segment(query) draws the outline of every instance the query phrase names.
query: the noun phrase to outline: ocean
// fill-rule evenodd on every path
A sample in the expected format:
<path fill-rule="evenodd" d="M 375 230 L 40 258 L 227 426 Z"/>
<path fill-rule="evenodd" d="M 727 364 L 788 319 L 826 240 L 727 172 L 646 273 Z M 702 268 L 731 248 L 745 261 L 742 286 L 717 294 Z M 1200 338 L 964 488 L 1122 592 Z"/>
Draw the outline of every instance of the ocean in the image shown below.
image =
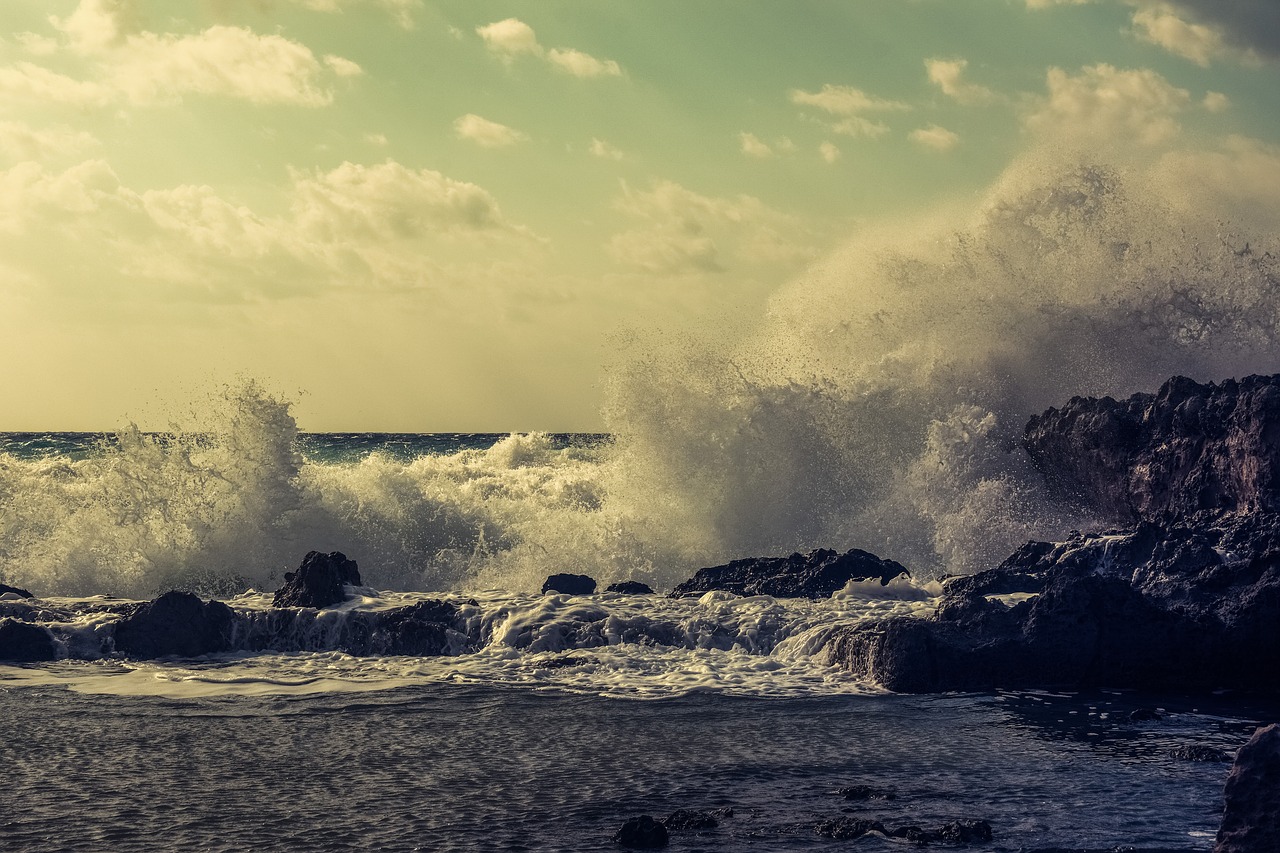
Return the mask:
<path fill-rule="evenodd" d="M 928 615 L 943 576 L 992 567 L 1028 539 L 1050 539 L 1108 524 L 1050 494 L 1019 444 L 1028 417 L 1075 394 L 1132 394 L 1180 373 L 1205 380 L 1277 370 L 1280 263 L 1266 240 L 1163 204 L 1115 170 L 1087 168 L 1011 177 L 972 220 L 930 233 L 869 234 L 775 294 L 759 327 L 740 341 L 633 338 L 604 379 L 603 434 L 303 434 L 290 400 L 249 379 L 228 386 L 162 434 L 127 426 L 107 434 L 25 433 L 0 437 L 0 580 L 40 595 L 71 659 L 0 669 L 0 762 L 9 776 L 0 837 L 2 849 L 608 850 L 621 822 L 634 815 L 733 808 L 714 831 L 673 835 L 674 850 L 901 849 L 876 834 L 851 842 L 825 838 L 816 827 L 843 815 L 932 828 L 959 818 L 989 821 L 992 850 L 1210 850 L 1227 764 L 1174 758 L 1181 746 L 1232 750 L 1279 709 L 1243 696 L 996 693 L 911 697 L 890 695 L 826 663 L 831 631 L 889 614 Z M 271 593 L 310 550 L 341 551 L 358 562 L 364 584 L 343 607 L 274 638 L 279 642 L 204 659 L 128 662 L 103 654 L 112 605 L 178 588 L 226 601 L 246 624 L 261 624 Z M 854 584 L 818 602 L 730 596 L 540 595 L 543 579 L 560 571 L 646 583 L 662 594 L 704 565 L 819 548 L 861 548 L 908 566 L 913 577 L 880 589 Z M 328 639 L 350 614 L 431 598 L 450 600 L 470 627 L 445 656 L 356 658 L 334 650 Z M 845 801 L 838 790 L 856 785 L 894 789 L 895 800 Z M 1129 720 L 1131 711 L 1164 708 L 1159 719 Z"/>

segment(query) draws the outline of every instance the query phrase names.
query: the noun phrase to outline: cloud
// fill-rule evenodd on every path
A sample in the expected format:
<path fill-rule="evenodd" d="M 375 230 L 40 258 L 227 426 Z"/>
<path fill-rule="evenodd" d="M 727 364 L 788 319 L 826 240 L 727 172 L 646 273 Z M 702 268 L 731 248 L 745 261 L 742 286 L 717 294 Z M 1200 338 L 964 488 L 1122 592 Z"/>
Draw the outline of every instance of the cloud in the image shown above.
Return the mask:
<path fill-rule="evenodd" d="M 962 104 L 976 104 L 987 103 L 997 100 L 998 96 L 989 88 L 967 82 L 962 79 L 968 63 L 965 59 L 935 59 L 924 60 L 929 81 L 938 86 L 944 94 Z"/>
<path fill-rule="evenodd" d="M 1202 106 L 1208 111 L 1212 113 L 1221 113 L 1230 108 L 1231 104 L 1230 99 L 1225 94 L 1218 92 L 1211 91 L 1206 94 L 1202 100 Z"/>
<path fill-rule="evenodd" d="M 15 161 L 40 160 L 59 155 L 76 154 L 95 148 L 101 143 L 91 134 L 66 128 L 37 129 L 19 121 L 0 121 L 0 153 Z"/>
<path fill-rule="evenodd" d="M 739 134 L 741 152 L 746 156 L 758 159 L 766 159 L 774 156 L 774 152 L 772 148 L 758 138 L 754 134 L 747 132 L 743 132 Z"/>
<path fill-rule="evenodd" d="M 474 114 L 467 114 L 455 120 L 453 125 L 458 138 L 467 140 L 485 148 L 493 148 L 506 147 L 528 139 L 527 135 L 510 127 L 483 118 Z"/>
<path fill-rule="evenodd" d="M 888 132 L 888 125 L 868 119 L 861 114 L 867 112 L 902 111 L 911 109 L 906 103 L 874 97 L 854 87 L 825 84 L 820 91 L 812 92 L 794 89 L 789 92 L 789 98 L 792 103 L 816 108 L 836 118 L 829 126 L 835 132 L 855 137 L 877 138 Z"/>
<path fill-rule="evenodd" d="M 1172 53 L 1190 60 L 1203 67 L 1209 67 L 1212 58 L 1224 56 L 1229 53 L 1221 32 L 1208 26 L 1186 22 L 1165 6 L 1153 6 L 1135 11 L 1132 20 L 1139 38 L 1162 47 Z"/>
<path fill-rule="evenodd" d="M 328 105 L 334 97 L 328 79 L 355 76 L 362 72 L 356 63 L 338 56 L 316 57 L 308 47 L 279 35 L 260 35 L 244 28 L 218 25 L 188 36 L 142 30 L 135 3 L 128 0 L 83 0 L 69 16 L 49 19 L 63 37 L 55 52 L 65 52 L 88 61 L 89 78 L 78 80 L 23 61 L 0 69 L 0 97 L 99 107 L 121 101 L 137 104 L 178 103 L 188 94 L 242 99 L 257 104 L 287 104 L 312 107 Z"/>
<path fill-rule="evenodd" d="M 591 155 L 598 158 L 617 161 L 621 161 L 625 156 L 622 151 L 603 140 L 597 138 L 593 138 L 588 150 Z"/>
<path fill-rule="evenodd" d="M 344 7 L 364 3 L 369 3 L 383 7 L 404 30 L 412 29 L 415 25 L 413 12 L 422 6 L 421 0 L 293 0 L 298 4 L 313 11 L 332 13 L 337 13 L 343 11 Z"/>
<path fill-rule="evenodd" d="M 509 18 L 476 28 L 477 33 L 491 52 L 509 63 L 519 56 L 532 56 L 546 61 L 553 66 L 576 77 L 585 78 L 622 75 L 622 69 L 616 61 L 599 59 L 584 52 L 570 48 L 554 48 L 547 50 L 539 43 L 532 27 L 516 18 Z"/>
<path fill-rule="evenodd" d="M 952 149 L 960 142 L 960 138 L 956 133 L 936 125 L 931 125 L 925 128 L 920 128 L 912 131 L 907 135 L 910 140 L 925 147 L 938 151 L 947 151 Z"/>
<path fill-rule="evenodd" d="M 1156 72 L 1148 69 L 1122 70 L 1106 64 L 1085 67 L 1079 75 L 1073 76 L 1058 68 L 1050 68 L 1047 74 L 1048 97 L 1037 102 L 1025 119 L 1027 128 L 1058 138 L 1075 139 L 1088 138 L 1119 141 L 1134 140 L 1143 145 L 1154 145 L 1167 141 L 1181 131 L 1175 116 L 1190 103 L 1190 92 L 1174 86 Z"/>
<path fill-rule="evenodd" d="M 1243 53 L 1273 60 L 1280 59 L 1280 5 L 1272 0 L 1176 0 L 1154 3 L 1150 0 L 1139 0 L 1143 7 L 1166 7 L 1194 24 L 1200 24 L 1212 29 L 1220 35 L 1225 44 Z"/>
<path fill-rule="evenodd" d="M 819 145 L 819 154 L 826 164 L 832 164 L 841 158 L 841 151 L 837 146 L 827 140 Z"/>
<path fill-rule="evenodd" d="M 766 269 L 778 275 L 786 275 L 817 256 L 814 238 L 822 235 L 823 227 L 771 208 L 758 199 L 744 194 L 730 198 L 707 197 L 671 181 L 658 181 L 647 190 L 636 190 L 624 183 L 622 193 L 614 207 L 643 225 L 614 235 L 607 248 L 617 262 L 654 275 L 667 276 L 718 274 L 737 268 Z"/>

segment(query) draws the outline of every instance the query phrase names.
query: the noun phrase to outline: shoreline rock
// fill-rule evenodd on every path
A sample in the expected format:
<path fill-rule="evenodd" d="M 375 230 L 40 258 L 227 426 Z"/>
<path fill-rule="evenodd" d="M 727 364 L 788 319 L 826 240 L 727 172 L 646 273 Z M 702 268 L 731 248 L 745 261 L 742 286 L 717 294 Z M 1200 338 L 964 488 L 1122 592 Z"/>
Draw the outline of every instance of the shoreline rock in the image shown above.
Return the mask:
<path fill-rule="evenodd" d="M 817 549 L 806 554 L 794 553 L 786 557 L 765 557 L 734 560 L 727 564 L 699 569 L 693 577 L 677 585 L 669 595 L 673 598 L 697 596 L 713 590 L 725 591 L 744 596 L 765 595 L 784 598 L 790 597 L 816 599 L 828 597 L 851 581 L 879 580 L 884 586 L 895 578 L 910 573 L 901 564 L 858 549 L 852 549 L 842 554 L 828 549 Z"/>
<path fill-rule="evenodd" d="M 1226 782 L 1224 792 L 1225 805 L 1223 817 L 1213 853 L 1271 853 L 1280 849 L 1280 725 L 1273 724 L 1258 729 L 1238 753 Z"/>
<path fill-rule="evenodd" d="M 340 552 L 323 553 L 311 550 L 305 556 L 298 570 L 285 574 L 285 584 L 274 594 L 273 607 L 299 607 L 324 608 L 343 602 L 346 598 L 345 586 L 363 586 L 357 563 Z"/>

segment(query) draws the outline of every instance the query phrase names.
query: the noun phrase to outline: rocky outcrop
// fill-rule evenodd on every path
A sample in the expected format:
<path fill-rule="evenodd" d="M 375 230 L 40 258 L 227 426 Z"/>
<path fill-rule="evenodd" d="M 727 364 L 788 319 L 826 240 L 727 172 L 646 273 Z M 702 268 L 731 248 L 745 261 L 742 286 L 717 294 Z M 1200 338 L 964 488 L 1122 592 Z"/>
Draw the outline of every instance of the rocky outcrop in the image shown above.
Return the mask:
<path fill-rule="evenodd" d="M 608 592 L 631 595 L 638 595 L 642 594 L 646 595 L 653 594 L 654 590 L 645 583 L 634 581 L 624 581 L 611 584 L 605 589 Z"/>
<path fill-rule="evenodd" d="M 544 583 L 541 590 L 544 595 L 551 592 L 569 595 L 589 595 L 595 593 L 597 585 L 594 579 L 585 575 L 563 573 L 550 575 Z"/>
<path fill-rule="evenodd" d="M 613 841 L 623 847 L 633 849 L 658 849 L 665 848 L 669 842 L 669 836 L 667 830 L 663 824 L 647 814 L 626 821 L 615 835 Z"/>
<path fill-rule="evenodd" d="M 57 659 L 57 647 L 53 636 L 46 627 L 9 618 L 0 618 L 0 661 L 25 662 L 51 661 Z"/>
<path fill-rule="evenodd" d="M 147 659 L 168 656 L 192 657 L 231 650 L 233 614 L 230 608 L 218 601 L 204 602 L 192 593 L 172 591 L 140 606 L 116 626 L 114 637 L 116 651 L 128 657 Z"/>
<path fill-rule="evenodd" d="M 274 594 L 273 607 L 299 607 L 324 608 L 343 602 L 346 597 L 344 585 L 362 586 L 357 563 L 340 552 L 322 553 L 312 550 L 304 558 L 298 570 L 285 575 L 285 584 Z"/>
<path fill-rule="evenodd" d="M 766 595 L 777 597 L 827 598 L 851 581 L 875 579 L 886 585 L 894 578 L 909 573 L 903 566 L 891 560 L 884 560 L 868 552 L 854 549 L 842 554 L 832 550 L 820 549 L 805 554 L 795 553 L 787 557 L 739 559 L 722 566 L 699 569 L 692 578 L 676 586 L 670 597 L 698 596 L 715 589 L 745 596 Z"/>
<path fill-rule="evenodd" d="M 1203 385 L 1181 376 L 1168 380 L 1156 394 L 1136 394 L 1124 401 L 1078 397 L 1029 421 L 1023 442 L 1034 463 L 1061 498 L 1087 505 L 1105 517 L 1124 523 L 1143 521 L 1163 523 L 1204 511 L 1280 511 L 1280 375 L 1260 376 Z"/>
<path fill-rule="evenodd" d="M 668 831 L 679 832 L 702 831 L 716 829 L 719 824 L 717 817 L 710 812 L 686 809 L 677 809 L 662 822 Z"/>
<path fill-rule="evenodd" d="M 1238 753 L 1227 780 L 1224 793 L 1225 803 L 1224 815 L 1217 837 L 1214 853 L 1271 853 L 1280 849 L 1280 725 L 1274 724 L 1257 730 L 1248 742 Z"/>
<path fill-rule="evenodd" d="M 8 594 L 22 598 L 29 599 L 34 597 L 32 593 L 24 589 L 19 588 L 0 583 L 0 596 Z"/>

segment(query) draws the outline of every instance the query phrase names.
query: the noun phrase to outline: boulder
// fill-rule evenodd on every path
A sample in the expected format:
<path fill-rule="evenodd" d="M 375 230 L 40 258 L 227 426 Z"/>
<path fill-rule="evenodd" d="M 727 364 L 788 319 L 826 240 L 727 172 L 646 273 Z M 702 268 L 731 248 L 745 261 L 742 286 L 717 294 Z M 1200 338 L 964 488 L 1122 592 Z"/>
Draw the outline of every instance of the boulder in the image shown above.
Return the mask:
<path fill-rule="evenodd" d="M 541 591 L 544 595 L 550 592 L 571 595 L 589 595 L 595 593 L 597 585 L 594 579 L 585 575 L 562 573 L 550 575 L 543 584 Z"/>
<path fill-rule="evenodd" d="M 150 602 L 144 603 L 116 625 L 114 636 L 115 651 L 129 657 L 147 659 L 168 656 L 192 657 L 231 650 L 233 612 L 223 603 L 216 601 L 205 602 L 189 592 L 171 591 Z"/>
<path fill-rule="evenodd" d="M 635 581 L 624 581 L 608 585 L 606 589 L 607 592 L 617 593 L 630 595 L 653 594 L 654 590 L 646 584 Z"/>
<path fill-rule="evenodd" d="M 709 812 L 683 809 L 679 809 L 674 812 L 662 822 L 668 831 L 695 831 L 715 829 L 719 824 L 715 815 Z"/>
<path fill-rule="evenodd" d="M 362 586 L 357 563 L 340 552 L 322 553 L 312 550 L 304 558 L 298 570 L 285 575 L 285 584 L 274 594 L 273 607 L 299 607 L 324 608 L 344 601 L 346 597 L 344 585 Z"/>
<path fill-rule="evenodd" d="M 664 825 L 647 814 L 626 821 L 613 838 L 614 842 L 624 847 L 634 849 L 658 849 L 666 847 L 669 842 L 669 835 Z"/>
<path fill-rule="evenodd" d="M 1225 806 L 1223 818 L 1217 837 L 1214 853 L 1271 853 L 1280 850 L 1280 725 L 1274 724 L 1259 729 L 1238 752 L 1226 783 L 1224 792 Z"/>
<path fill-rule="evenodd" d="M 48 629 L 42 626 L 9 618 L 0 618 L 0 661 L 23 662 L 52 661 L 57 658 L 57 647 L 53 636 Z"/>
<path fill-rule="evenodd" d="M 877 579 L 884 585 L 900 575 L 909 574 L 903 566 L 891 560 L 885 560 L 865 551 L 854 549 L 841 554 L 833 550 L 819 549 L 806 554 L 794 553 L 787 557 L 768 557 L 739 559 L 724 565 L 699 569 L 692 578 L 676 586 L 671 594 L 672 598 L 699 596 L 709 591 L 718 590 L 746 596 L 762 595 L 814 599 L 827 598 L 850 582 Z"/>
<path fill-rule="evenodd" d="M 855 817 L 840 817 L 822 821 L 814 826 L 814 833 L 822 837 L 837 840 L 852 840 L 873 832 L 888 836 L 888 832 L 881 822 Z"/>
<path fill-rule="evenodd" d="M 10 594 L 26 599 L 34 598 L 33 594 L 27 590 L 0 583 L 0 596 Z"/>

